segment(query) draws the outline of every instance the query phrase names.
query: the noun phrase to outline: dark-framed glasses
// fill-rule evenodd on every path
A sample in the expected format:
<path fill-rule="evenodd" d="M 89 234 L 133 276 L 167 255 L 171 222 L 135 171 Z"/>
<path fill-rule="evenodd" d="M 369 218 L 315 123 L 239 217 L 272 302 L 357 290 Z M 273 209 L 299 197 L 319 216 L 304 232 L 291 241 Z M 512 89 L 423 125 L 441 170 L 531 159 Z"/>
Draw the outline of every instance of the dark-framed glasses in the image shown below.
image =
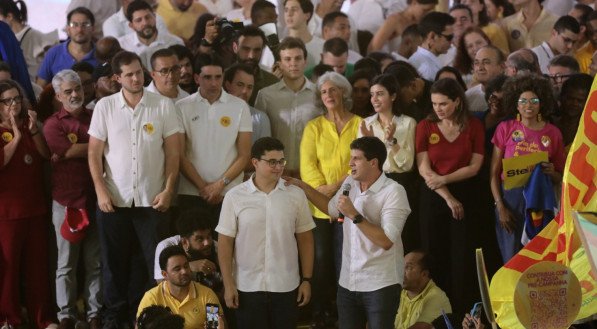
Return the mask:
<path fill-rule="evenodd" d="M 569 74 L 555 74 L 553 75 L 549 75 L 549 77 L 553 82 L 557 82 L 558 83 L 563 81 L 563 79 L 568 78 L 573 75 Z"/>
<path fill-rule="evenodd" d="M 529 98 L 531 99 L 523 98 L 519 98 L 518 100 L 518 104 L 521 105 L 528 105 L 526 104 L 536 105 L 540 103 L 540 99 L 538 98 Z"/>
<path fill-rule="evenodd" d="M 16 96 L 12 98 L 8 98 L 0 99 L 0 102 L 4 104 L 6 106 L 11 106 L 13 103 L 14 101 L 14 104 L 21 104 L 23 99 L 23 97 L 21 96 Z"/>
<path fill-rule="evenodd" d="M 260 161 L 264 161 L 268 163 L 269 167 L 274 168 L 275 168 L 276 165 L 281 165 L 279 166 L 283 167 L 287 164 L 287 160 L 283 158 L 283 159 L 278 160 L 274 159 L 259 159 Z"/>
<path fill-rule="evenodd" d="M 453 40 L 454 36 L 454 34 L 446 35 L 442 33 L 440 35 L 445 38 L 448 42 L 451 42 Z"/>
<path fill-rule="evenodd" d="M 163 68 L 157 71 L 154 72 L 156 72 L 162 76 L 167 76 L 170 74 L 180 74 L 181 72 L 181 66 L 177 65 L 174 65 L 174 66 L 167 68 Z"/>

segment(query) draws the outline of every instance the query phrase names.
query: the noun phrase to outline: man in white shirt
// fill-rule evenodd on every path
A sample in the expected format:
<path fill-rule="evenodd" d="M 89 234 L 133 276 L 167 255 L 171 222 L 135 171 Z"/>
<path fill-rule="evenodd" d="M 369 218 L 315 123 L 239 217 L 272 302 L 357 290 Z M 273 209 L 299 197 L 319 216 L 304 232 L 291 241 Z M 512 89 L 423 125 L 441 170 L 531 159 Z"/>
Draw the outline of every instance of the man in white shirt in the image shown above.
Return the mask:
<path fill-rule="evenodd" d="M 167 211 L 174 193 L 174 187 L 178 176 L 179 154 L 180 147 L 177 134 L 180 130 L 173 102 L 165 97 L 145 91 L 143 87 L 143 70 L 139 56 L 132 52 L 122 51 L 114 56 L 112 70 L 123 89 L 118 93 L 102 98 L 95 107 L 89 130 L 89 166 L 98 200 L 99 213 L 98 224 L 102 254 L 105 313 L 104 318 L 104 328 L 118 328 L 126 322 L 133 323 L 134 315 L 145 290 L 153 284 L 153 261 L 158 234 L 157 229 L 168 217 Z"/>
<path fill-rule="evenodd" d="M 255 107 L 267 113 L 271 122 L 272 136 L 280 140 L 286 147 L 288 158 L 288 162 L 285 168 L 285 174 L 295 177 L 299 177 L 299 159 L 300 141 L 307 122 L 321 114 L 322 110 L 316 107 L 313 103 L 315 92 L 315 85 L 304 76 L 307 52 L 303 42 L 297 38 L 287 37 L 278 46 L 280 57 L 279 67 L 282 72 L 282 80 L 259 91 L 255 104 Z"/>
<path fill-rule="evenodd" d="M 341 190 L 331 199 L 303 182 L 292 178 L 291 183 L 300 186 L 314 205 L 334 218 L 343 219 L 342 263 L 337 296 L 339 328 L 364 328 L 366 324 L 369 329 L 393 328 L 404 274 L 404 255 L 401 237 L 402 230 L 410 211 L 408 200 L 404 188 L 394 181 L 386 177 L 382 170 L 387 154 L 386 145 L 376 137 L 361 137 L 351 142 L 351 174 L 345 181 Z M 348 191 L 348 195 L 344 195 L 344 191 Z"/>
<path fill-rule="evenodd" d="M 123 51 L 114 56 L 112 69 L 122 88 L 120 92 L 103 98 L 96 105 L 89 129 L 89 166 L 98 199 L 98 224 L 101 248 L 105 309 L 104 316 L 104 328 L 118 328 L 127 323 L 132 324 L 139 303 L 144 293 L 152 284 L 153 263 L 158 234 L 157 229 L 168 217 L 167 211 L 173 196 L 179 168 L 179 124 L 172 101 L 162 96 L 143 90 L 143 70 L 139 56 L 131 52 Z"/>
<path fill-rule="evenodd" d="M 225 193 L 233 187 L 242 182 L 244 168 L 249 160 L 249 153 L 251 142 L 252 123 L 249 107 L 244 101 L 225 92 L 222 87 L 223 81 L 223 67 L 221 62 L 213 55 L 200 54 L 195 61 L 195 80 L 199 87 L 199 91 L 176 103 L 177 111 L 183 127 L 184 133 L 181 137 L 183 153 L 181 159 L 181 170 L 182 174 L 179 186 L 179 203 L 181 210 L 200 207 L 208 207 L 217 215 L 220 211 L 221 203 Z"/>
<path fill-rule="evenodd" d="M 350 46 L 351 28 L 350 21 L 347 15 L 339 11 L 335 11 L 327 14 L 323 19 L 322 24 L 322 38 L 327 41 L 327 40 L 338 37 L 342 39 Z M 353 64 L 357 61 L 363 57 L 356 51 L 352 49 L 348 49 L 348 63 Z"/>
<path fill-rule="evenodd" d="M 439 12 L 432 12 L 423 17 L 418 26 L 420 32 L 423 37 L 423 41 L 414 54 L 409 58 L 409 62 L 417 69 L 423 78 L 430 81 L 434 81 L 436 74 L 443 65 L 438 58 L 441 54 L 445 54 L 450 48 L 452 39 L 454 38 L 453 27 L 455 21 L 453 17 L 448 14 Z"/>
<path fill-rule="evenodd" d="M 183 40 L 178 37 L 168 33 L 158 31 L 156 27 L 156 16 L 151 6 L 142 0 L 134 0 L 127 8 L 126 15 L 130 27 L 135 31 L 122 36 L 118 40 L 123 49 L 137 53 L 140 57 L 145 67 L 149 67 L 150 58 L 153 53 L 159 49 L 166 48 L 172 45 L 177 44 L 184 45 Z"/>
<path fill-rule="evenodd" d="M 548 68 L 549 62 L 554 56 L 561 54 L 568 54 L 573 50 L 574 44 L 579 39 L 580 26 L 577 20 L 571 16 L 563 16 L 558 19 L 554 25 L 549 39 L 538 46 L 531 49 L 537 56 L 539 60 L 539 65 L 543 74 L 549 74 Z"/>
<path fill-rule="evenodd" d="M 312 2 L 309 0 L 285 0 L 284 5 L 284 17 L 285 23 L 288 29 L 288 36 L 298 38 L 304 43 L 307 50 L 307 67 L 311 67 L 317 65 L 319 62 L 319 57 L 322 52 L 324 40 L 311 34 L 308 28 L 308 23 L 312 16 L 314 8 Z"/>
<path fill-rule="evenodd" d="M 151 73 L 152 81 L 146 88 L 146 90 L 156 93 L 171 99 L 175 102 L 190 95 L 186 92 L 179 87 L 179 82 L 181 74 L 181 70 L 176 53 L 172 50 L 168 48 L 157 50 L 151 57 Z"/>
<path fill-rule="evenodd" d="M 129 22 L 126 16 L 126 13 L 128 6 L 133 0 L 120 0 L 121 6 L 119 10 L 109 17 L 103 22 L 103 37 L 109 36 L 113 37 L 117 39 L 127 34 L 134 32 L 134 30 L 129 26 Z M 159 32 L 164 33 L 168 33 L 168 30 L 163 19 L 156 13 L 156 27 Z"/>
<path fill-rule="evenodd" d="M 485 98 L 485 88 L 489 82 L 499 75 L 504 73 L 505 69 L 505 57 L 499 48 L 491 45 L 487 45 L 478 50 L 475 56 L 473 64 L 473 69 L 474 79 L 480 83 L 475 86 L 468 89 L 465 94 L 470 112 L 482 112 L 488 109 L 488 105 Z"/>
<path fill-rule="evenodd" d="M 236 309 L 237 324 L 239 329 L 260 328 L 296 328 L 298 315 L 298 306 L 303 306 L 309 303 L 311 292 L 310 280 L 312 275 L 314 255 L 314 244 L 312 230 L 315 226 L 308 207 L 308 203 L 304 193 L 298 187 L 285 185 L 285 181 L 281 178 L 286 162 L 283 143 L 271 137 L 265 137 L 256 141 L 251 150 L 251 160 L 256 172 L 249 180 L 234 188 L 225 196 L 219 224 L 215 230 L 219 233 L 218 244 L 218 255 L 224 283 L 225 299 L 228 307 Z"/>

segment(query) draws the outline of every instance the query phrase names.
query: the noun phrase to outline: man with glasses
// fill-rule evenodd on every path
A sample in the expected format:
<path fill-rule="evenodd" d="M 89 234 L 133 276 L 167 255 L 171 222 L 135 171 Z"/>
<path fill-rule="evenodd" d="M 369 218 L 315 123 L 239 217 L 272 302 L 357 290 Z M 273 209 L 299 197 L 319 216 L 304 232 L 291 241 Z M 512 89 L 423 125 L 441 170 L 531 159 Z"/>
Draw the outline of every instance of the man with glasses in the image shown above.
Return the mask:
<path fill-rule="evenodd" d="M 474 80 L 480 83 L 469 89 L 465 93 L 470 112 L 481 112 L 486 110 L 488 105 L 485 98 L 485 90 L 488 83 L 497 76 L 504 73 L 505 67 L 505 57 L 499 48 L 491 45 L 487 45 L 478 50 L 475 56 L 473 64 L 473 70 Z"/>
<path fill-rule="evenodd" d="M 218 244 L 218 256 L 224 283 L 225 299 L 227 307 L 236 309 L 238 329 L 253 328 L 296 328 L 298 316 L 298 307 L 308 304 L 311 296 L 310 280 L 312 275 L 314 255 L 314 244 L 312 231 L 315 226 L 308 205 L 307 199 L 302 190 L 294 186 L 287 186 L 281 177 L 286 163 L 283 144 L 277 138 L 265 137 L 256 141 L 251 150 L 251 162 L 255 168 L 255 174 L 248 180 L 229 191 L 225 196 L 219 223 L 215 230 L 219 233 Z"/>
<path fill-rule="evenodd" d="M 200 207 L 211 209 L 215 215 L 219 215 L 222 200 L 226 192 L 242 182 L 244 168 L 249 160 L 249 152 L 251 145 L 252 121 L 249 108 L 245 101 L 229 94 L 223 90 L 223 65 L 214 55 L 201 54 L 195 60 L 195 80 L 199 86 L 199 91 L 176 103 L 178 113 L 184 132 L 182 136 L 181 173 L 179 188 L 179 205 L 182 210 Z"/>
<path fill-rule="evenodd" d="M 190 95 L 179 87 L 179 83 L 181 74 L 181 68 L 175 52 L 168 48 L 157 50 L 151 57 L 151 76 L 153 81 L 145 89 L 169 98 L 176 102 Z"/>
<path fill-rule="evenodd" d="M 577 20 L 571 16 L 561 16 L 556 22 L 553 27 L 550 38 L 532 49 L 539 59 L 539 65 L 543 74 L 549 74 L 548 68 L 549 62 L 554 56 L 561 54 L 568 54 L 573 50 L 574 44 L 578 39 L 578 36 L 580 32 L 580 26 Z"/>
<path fill-rule="evenodd" d="M 65 69 L 70 69 L 74 63 L 82 61 L 89 62 L 94 68 L 98 63 L 95 56 L 95 48 L 92 40 L 93 36 L 95 19 L 92 13 L 89 9 L 83 7 L 79 7 L 74 9 L 67 14 L 67 23 L 66 32 L 69 38 L 66 42 L 61 43 L 49 49 L 38 71 L 37 75 L 36 83 L 42 87 L 49 83 L 55 74 Z"/>
<path fill-rule="evenodd" d="M 570 55 L 565 55 L 561 54 L 556 56 L 551 59 L 548 65 L 548 76 L 550 80 L 552 85 L 555 98 L 558 99 L 560 94 L 561 89 L 564 82 L 571 76 L 575 74 L 580 73 L 580 69 L 579 64 L 575 58 Z"/>
<path fill-rule="evenodd" d="M 455 22 L 454 18 L 448 14 L 439 12 L 432 12 L 423 17 L 419 25 L 419 30 L 423 38 L 422 44 L 418 47 L 416 52 L 409 58 L 409 62 L 417 69 L 423 78 L 430 81 L 434 80 L 437 73 L 444 65 L 439 61 L 439 56 L 446 53 L 450 49 L 451 43 L 454 37 L 453 26 Z"/>

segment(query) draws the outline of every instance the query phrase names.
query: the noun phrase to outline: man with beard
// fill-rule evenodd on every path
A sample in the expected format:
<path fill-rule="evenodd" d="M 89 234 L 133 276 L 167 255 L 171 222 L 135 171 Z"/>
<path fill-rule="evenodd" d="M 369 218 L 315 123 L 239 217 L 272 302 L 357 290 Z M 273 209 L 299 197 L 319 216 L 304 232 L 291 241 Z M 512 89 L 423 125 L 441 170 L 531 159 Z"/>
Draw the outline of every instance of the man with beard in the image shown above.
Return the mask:
<path fill-rule="evenodd" d="M 147 90 L 169 98 L 175 102 L 190 95 L 179 87 L 179 81 L 181 72 L 181 68 L 178 62 L 178 58 L 172 49 L 165 48 L 157 51 L 151 56 L 151 68 L 152 70 L 150 74 L 153 80 L 146 88 Z"/>
<path fill-rule="evenodd" d="M 194 32 L 193 28 L 196 22 L 198 17 L 207 12 L 207 8 L 198 2 L 191 0 L 160 0 L 156 13 L 163 18 L 169 31 L 173 34 L 181 38 L 186 41 L 190 39 Z"/>
<path fill-rule="evenodd" d="M 62 70 L 71 68 L 74 63 L 82 61 L 88 62 L 95 67 L 98 63 L 95 57 L 95 49 L 92 40 L 95 20 L 93 15 L 89 9 L 83 7 L 79 7 L 74 9 L 67 14 L 67 23 L 66 32 L 69 38 L 68 40 L 53 47 L 48 50 L 38 71 L 37 75 L 36 83 L 42 87 L 49 83 L 57 72 Z"/>
<path fill-rule="evenodd" d="M 176 36 L 162 31 L 158 31 L 156 27 L 156 17 L 152 7 L 147 2 L 140 0 L 135 0 L 128 5 L 126 15 L 130 27 L 135 31 L 119 38 L 118 40 L 123 49 L 134 52 L 139 55 L 145 67 L 149 67 L 150 58 L 153 53 L 159 49 L 166 48 L 174 44 L 184 45 L 183 40 Z"/>
<path fill-rule="evenodd" d="M 193 67 L 194 57 L 191 51 L 187 47 L 180 45 L 173 45 L 168 48 L 175 52 L 178 59 L 179 64 L 181 71 L 180 75 L 179 84 L 180 88 L 190 94 L 191 94 L 197 91 L 197 86 L 194 80 L 194 74 Z"/>
<path fill-rule="evenodd" d="M 84 101 L 82 83 L 77 73 L 71 70 L 64 70 L 57 73 L 52 80 L 52 85 L 56 93 L 56 97 L 62 104 L 62 109 L 48 118 L 44 125 L 44 135 L 51 153 L 52 175 L 52 220 L 55 228 L 58 251 L 58 261 L 56 275 L 56 301 L 58 308 L 59 329 L 74 329 L 78 317 L 77 304 L 77 272 L 79 260 L 83 261 L 85 270 L 83 279 L 84 301 L 86 305 L 87 319 L 91 329 L 100 329 L 101 290 L 100 273 L 100 248 L 94 213 L 96 200 L 90 173 L 86 159 L 87 155 L 89 136 L 87 132 L 91 120 L 92 112 L 83 106 Z M 70 211 L 85 212 L 91 223 L 84 231 L 77 233 L 63 232 L 64 228 L 72 228 L 74 223 L 65 221 L 74 214 Z"/>
<path fill-rule="evenodd" d="M 248 103 L 253 107 L 258 91 L 279 81 L 277 77 L 263 69 L 259 66 L 266 42 L 265 34 L 259 28 L 252 26 L 245 26 L 238 34 L 236 42 L 233 45 L 233 50 L 237 57 L 237 62 L 248 65 L 254 70 L 254 87 Z"/>
<path fill-rule="evenodd" d="M 212 213 L 200 208 L 198 209 L 192 209 L 181 213 L 176 223 L 178 234 L 163 240 L 157 245 L 154 266 L 154 279 L 159 282 L 164 279 L 159 262 L 160 255 L 165 248 L 172 246 L 179 246 L 183 248 L 190 262 L 189 265 L 192 272 L 192 279 L 208 287 L 217 292 L 222 288 L 221 276 L 218 265 L 216 249 L 212 235 L 212 230 L 210 223 L 215 221 L 211 219 Z"/>
<path fill-rule="evenodd" d="M 191 268 L 185 251 L 178 245 L 166 247 L 159 255 L 159 261 L 162 277 L 164 280 L 155 287 L 145 293 L 138 308 L 137 317 L 141 314 L 144 309 L 152 305 L 165 306 L 169 308 L 173 313 L 184 317 L 184 329 L 197 328 L 205 328 L 207 318 L 206 309 L 208 304 L 213 304 L 218 306 L 219 322 L 223 321 L 223 312 L 217 297 L 211 289 L 193 281 Z"/>
<path fill-rule="evenodd" d="M 98 224 L 102 256 L 102 269 L 105 305 L 104 320 L 104 329 L 119 328 L 134 321 L 138 304 L 145 290 L 152 285 L 153 264 L 159 233 L 156 229 L 169 217 L 167 212 L 173 196 L 179 168 L 179 144 L 178 133 L 180 129 L 174 105 L 170 99 L 144 90 L 143 85 L 143 71 L 139 57 L 134 53 L 123 51 L 114 56 L 112 68 L 117 80 L 122 86 L 121 92 L 102 98 L 95 107 L 89 131 L 89 166 L 98 199 Z"/>
<path fill-rule="evenodd" d="M 112 95 L 118 92 L 122 87 L 113 74 L 110 63 L 105 63 L 97 66 L 94 70 L 92 77 L 95 84 L 95 99 L 92 104 L 94 108 L 94 106 L 101 98 Z"/>

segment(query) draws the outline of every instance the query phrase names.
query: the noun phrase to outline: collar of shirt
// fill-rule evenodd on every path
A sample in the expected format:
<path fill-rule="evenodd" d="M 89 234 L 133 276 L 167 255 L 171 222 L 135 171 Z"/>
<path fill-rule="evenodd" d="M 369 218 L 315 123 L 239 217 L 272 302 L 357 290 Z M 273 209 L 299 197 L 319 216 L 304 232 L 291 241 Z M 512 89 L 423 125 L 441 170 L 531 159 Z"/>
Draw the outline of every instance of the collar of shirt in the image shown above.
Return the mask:
<path fill-rule="evenodd" d="M 406 293 L 406 297 L 407 297 L 409 301 L 413 302 L 419 299 L 424 298 L 432 288 L 435 285 L 432 279 L 430 279 L 424 289 L 419 294 L 412 298 L 411 299 L 408 295 L 408 293 Z"/>
<path fill-rule="evenodd" d="M 547 11 L 542 6 L 541 11 L 539 16 L 536 20 L 534 25 L 536 25 L 546 17 L 547 13 Z M 523 11 L 524 10 L 519 10 L 515 17 L 516 21 L 517 21 L 521 24 L 523 24 L 525 17 Z"/>
<path fill-rule="evenodd" d="M 220 97 L 219 97 L 214 104 L 219 102 L 222 103 L 228 103 L 231 99 L 231 95 L 229 94 L 222 88 Z M 209 104 L 209 101 L 201 95 L 200 90 L 200 86 L 196 94 L 197 96 L 197 100 L 200 102 L 204 102 L 208 104 Z"/>
<path fill-rule="evenodd" d="M 301 88 L 298 92 L 302 92 L 303 90 L 308 89 L 314 92 L 315 90 L 315 84 L 305 77 L 305 82 Z M 283 78 L 278 83 L 277 88 L 280 90 L 286 89 L 292 91 L 286 84 Z"/>
<path fill-rule="evenodd" d="M 120 104 L 117 104 L 117 107 L 124 108 L 130 108 L 130 107 L 126 101 L 125 97 L 124 99 L 123 89 L 121 89 L 121 90 L 118 97 L 116 97 L 116 101 Z M 146 93 L 144 89 L 143 91 L 143 95 L 141 99 L 135 108 L 139 107 L 140 105 L 144 106 L 146 101 Z"/>
<path fill-rule="evenodd" d="M 247 181 L 248 190 L 252 193 L 260 192 L 263 193 L 254 183 L 254 179 L 255 173 L 253 173 L 249 179 Z M 277 182 L 276 186 L 272 192 L 279 189 L 284 191 L 288 188 L 285 184 L 286 181 L 281 178 Z"/>
<path fill-rule="evenodd" d="M 124 23 L 128 23 L 128 20 L 125 15 L 124 10 L 122 6 L 121 9 L 117 12 L 116 16 L 119 22 Z M 128 24 L 127 25 L 128 27 Z"/>
<path fill-rule="evenodd" d="M 81 61 L 81 62 L 85 61 L 89 61 L 90 59 L 94 59 L 94 56 L 95 46 L 92 42 L 91 45 L 92 47 L 90 51 L 86 54 L 85 55 Z M 72 57 L 68 49 L 68 45 L 71 41 L 70 38 L 63 42 L 61 43 L 61 47 L 63 47 L 63 50 L 64 54 L 67 54 Z"/>
<path fill-rule="evenodd" d="M 195 286 L 192 281 L 191 281 L 189 285 L 189 290 L 188 294 L 182 302 L 179 303 L 183 304 L 187 301 L 197 298 L 197 292 Z M 164 295 L 170 297 L 170 298 L 174 298 L 171 293 L 169 287 L 168 281 L 164 280 L 163 282 L 162 291 Z"/>
<path fill-rule="evenodd" d="M 435 63 L 436 63 L 441 66 L 437 56 L 427 49 L 424 48 L 420 46 L 418 46 L 417 53 L 422 56 L 426 58 L 427 58 Z"/>

